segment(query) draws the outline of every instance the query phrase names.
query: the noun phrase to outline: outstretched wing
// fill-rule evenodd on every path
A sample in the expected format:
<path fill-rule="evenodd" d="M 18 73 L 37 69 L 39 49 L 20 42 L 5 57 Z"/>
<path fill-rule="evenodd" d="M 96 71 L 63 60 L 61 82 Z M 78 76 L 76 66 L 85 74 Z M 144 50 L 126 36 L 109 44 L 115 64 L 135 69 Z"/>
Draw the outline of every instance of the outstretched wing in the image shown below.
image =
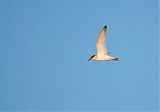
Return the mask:
<path fill-rule="evenodd" d="M 107 26 L 104 26 L 98 37 L 96 41 L 96 46 L 98 53 L 96 54 L 101 55 L 107 54 L 106 41 L 106 34 Z"/>

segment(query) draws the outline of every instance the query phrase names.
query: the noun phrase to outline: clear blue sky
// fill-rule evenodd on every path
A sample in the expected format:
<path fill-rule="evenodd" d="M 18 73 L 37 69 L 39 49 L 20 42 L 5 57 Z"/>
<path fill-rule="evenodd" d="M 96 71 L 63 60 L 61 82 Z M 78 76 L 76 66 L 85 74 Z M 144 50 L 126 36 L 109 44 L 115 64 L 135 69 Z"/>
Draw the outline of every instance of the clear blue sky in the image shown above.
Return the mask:
<path fill-rule="evenodd" d="M 158 22 L 158 1 L 154 0 L 71 0 L 1 0 L 0 3 L 0 110 L 99 110 L 103 110 L 107 111 L 114 110 L 157 110 L 158 106 Z M 112 56 L 120 58 L 122 60 L 113 62 L 103 61 L 87 61 L 90 56 L 96 53 L 95 41 L 103 25 L 108 25 L 107 38 L 107 44 L 108 50 Z"/>

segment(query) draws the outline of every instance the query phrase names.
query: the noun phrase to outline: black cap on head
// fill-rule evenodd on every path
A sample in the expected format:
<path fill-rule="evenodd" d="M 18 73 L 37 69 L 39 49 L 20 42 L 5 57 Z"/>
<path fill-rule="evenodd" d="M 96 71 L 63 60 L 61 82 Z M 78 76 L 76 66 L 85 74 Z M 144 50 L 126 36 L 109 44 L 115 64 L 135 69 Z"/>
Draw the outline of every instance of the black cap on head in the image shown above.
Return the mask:
<path fill-rule="evenodd" d="M 95 55 L 92 55 L 88 60 L 88 61 L 92 59 Z"/>

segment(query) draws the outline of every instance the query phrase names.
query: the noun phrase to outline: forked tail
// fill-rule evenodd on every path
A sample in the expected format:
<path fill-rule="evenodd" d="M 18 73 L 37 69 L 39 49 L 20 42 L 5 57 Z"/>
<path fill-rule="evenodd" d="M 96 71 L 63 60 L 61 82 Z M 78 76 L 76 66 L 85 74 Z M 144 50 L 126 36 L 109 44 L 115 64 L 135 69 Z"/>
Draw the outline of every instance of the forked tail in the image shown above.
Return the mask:
<path fill-rule="evenodd" d="M 111 60 L 119 61 L 119 58 L 114 58 Z"/>

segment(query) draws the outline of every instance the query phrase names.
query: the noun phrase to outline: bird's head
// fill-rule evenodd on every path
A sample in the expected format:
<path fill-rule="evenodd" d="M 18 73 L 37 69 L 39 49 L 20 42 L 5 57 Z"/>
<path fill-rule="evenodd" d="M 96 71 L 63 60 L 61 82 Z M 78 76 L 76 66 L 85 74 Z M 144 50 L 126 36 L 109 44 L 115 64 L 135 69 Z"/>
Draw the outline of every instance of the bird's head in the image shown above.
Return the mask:
<path fill-rule="evenodd" d="M 93 60 L 94 60 L 95 56 L 96 55 L 92 55 L 88 60 L 88 61 Z"/>

